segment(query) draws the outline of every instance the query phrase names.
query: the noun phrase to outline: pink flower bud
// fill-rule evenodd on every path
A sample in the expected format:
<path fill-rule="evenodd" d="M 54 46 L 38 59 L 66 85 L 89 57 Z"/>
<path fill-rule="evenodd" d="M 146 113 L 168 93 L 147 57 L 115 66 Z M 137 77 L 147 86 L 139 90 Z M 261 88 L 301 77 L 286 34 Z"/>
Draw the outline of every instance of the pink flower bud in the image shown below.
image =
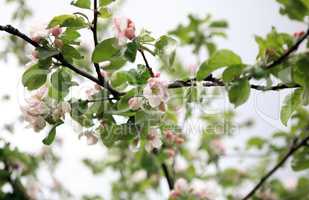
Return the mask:
<path fill-rule="evenodd" d="M 129 40 L 133 40 L 135 37 L 135 29 L 131 28 L 127 28 L 125 31 L 125 35 Z"/>
<path fill-rule="evenodd" d="M 166 152 L 168 156 L 168 158 L 174 158 L 176 154 L 176 151 L 174 149 L 170 148 L 166 150 Z"/>
<path fill-rule="evenodd" d="M 170 198 L 173 199 L 178 199 L 176 198 L 180 197 L 181 193 L 180 195 L 180 192 L 173 190 L 172 190 L 169 195 Z"/>
<path fill-rule="evenodd" d="M 134 97 L 130 98 L 128 102 L 129 108 L 133 110 L 137 110 L 141 107 L 142 103 L 142 98 L 140 97 Z"/>
<path fill-rule="evenodd" d="M 164 131 L 165 139 L 168 141 L 166 142 L 173 143 L 176 137 L 176 135 L 170 130 L 166 130 Z"/>
<path fill-rule="evenodd" d="M 57 37 L 62 33 L 62 29 L 58 26 L 52 28 L 48 31 L 54 36 Z"/>
<path fill-rule="evenodd" d="M 175 143 L 178 145 L 180 145 L 184 143 L 185 142 L 184 138 L 177 136 L 175 140 Z"/>
<path fill-rule="evenodd" d="M 155 78 L 159 78 L 160 76 L 160 72 L 155 72 L 154 75 Z"/>
<path fill-rule="evenodd" d="M 58 39 L 55 39 L 54 43 L 55 47 L 60 48 L 62 48 L 64 44 L 62 40 Z"/>

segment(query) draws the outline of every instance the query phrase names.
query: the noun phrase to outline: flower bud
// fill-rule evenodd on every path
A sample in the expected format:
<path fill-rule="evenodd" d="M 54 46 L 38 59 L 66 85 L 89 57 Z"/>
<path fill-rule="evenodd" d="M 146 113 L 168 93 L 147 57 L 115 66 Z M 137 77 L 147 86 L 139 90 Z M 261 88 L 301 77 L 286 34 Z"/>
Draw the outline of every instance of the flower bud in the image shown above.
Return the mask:
<path fill-rule="evenodd" d="M 54 43 L 55 47 L 60 48 L 62 48 L 64 44 L 62 40 L 58 39 L 55 39 Z"/>
<path fill-rule="evenodd" d="M 142 103 L 142 98 L 140 97 L 133 97 L 129 99 L 128 104 L 129 108 L 132 110 L 137 110 L 141 107 Z"/>
<path fill-rule="evenodd" d="M 62 33 L 62 29 L 58 26 L 52 28 L 48 31 L 54 36 L 57 37 Z"/>

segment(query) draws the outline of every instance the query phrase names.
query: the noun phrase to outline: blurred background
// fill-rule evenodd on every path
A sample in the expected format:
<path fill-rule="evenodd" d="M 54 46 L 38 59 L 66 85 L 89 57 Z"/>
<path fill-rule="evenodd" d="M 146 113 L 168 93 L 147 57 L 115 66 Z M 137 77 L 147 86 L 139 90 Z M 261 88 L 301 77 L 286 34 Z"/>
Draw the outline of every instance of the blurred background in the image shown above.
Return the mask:
<path fill-rule="evenodd" d="M 279 6 L 275 1 L 265 0 L 215 0 L 167 0 L 127 0 L 121 4 L 114 15 L 130 17 L 135 23 L 138 30 L 145 28 L 158 37 L 177 27 L 179 23 L 186 24 L 188 14 L 193 14 L 197 16 L 205 16 L 210 13 L 215 19 L 226 19 L 229 23 L 229 28 L 227 32 L 228 38 L 216 40 L 218 47 L 231 49 L 242 57 L 243 61 L 247 63 L 254 63 L 258 51 L 258 47 L 254 39 L 254 35 L 265 36 L 271 29 L 273 25 L 278 31 L 291 33 L 305 29 L 305 25 L 291 21 L 286 17 L 279 15 Z M 78 139 L 78 133 L 73 130 L 70 121 L 58 130 L 59 145 L 54 145 L 52 150 L 61 160 L 53 175 L 69 192 L 75 195 L 77 199 L 86 194 L 97 194 L 109 199 L 111 195 L 111 187 L 110 182 L 117 179 L 118 173 L 108 170 L 98 176 L 93 176 L 91 172 L 81 161 L 85 158 L 94 159 L 104 159 L 106 155 L 106 149 L 101 145 L 89 146 L 83 141 Z M 21 112 L 20 105 L 24 97 L 25 92 L 21 83 L 21 76 L 25 68 L 16 58 L 13 53 L 5 51 L 6 60 L 0 59 L 0 120 L 1 136 L 11 143 L 12 147 L 17 147 L 22 152 L 33 154 L 44 151 L 48 151 L 49 147 L 44 147 L 41 141 L 45 137 L 45 133 L 34 133 L 32 129 L 26 128 L 26 124 L 19 120 Z M 244 141 L 251 136 L 261 134 L 267 135 L 276 130 L 285 129 L 281 124 L 279 114 L 284 92 L 273 92 L 263 93 L 254 91 L 246 104 L 237 109 L 235 125 L 237 136 L 230 141 L 225 141 L 227 145 L 227 152 L 233 154 L 233 149 L 240 141 Z M 16 10 L 16 3 L 7 4 L 6 0 L 0 0 L 0 25 L 11 24 L 17 27 L 25 33 L 29 33 L 30 27 L 40 23 L 48 23 L 51 18 L 56 15 L 75 12 L 76 8 L 70 5 L 70 0 L 27 0 L 26 2 L 33 15 L 23 20 L 11 20 L 12 15 Z M 54 165 L 47 163 L 38 173 L 38 179 L 45 185 L 55 184 L 47 169 Z M 187 65 L 197 64 L 190 54 L 190 49 L 182 48 L 178 52 L 183 62 Z M 231 166 L 239 163 L 239 158 L 232 156 L 220 162 L 222 166 Z M 248 119 L 254 121 L 254 127 L 241 129 L 237 126 Z M 213 110 L 221 107 L 228 102 L 224 94 L 221 99 L 214 104 Z M 92 38 L 85 32 L 83 44 L 92 48 Z M 163 183 L 161 199 L 165 199 L 168 195 L 167 183 Z M 286 169 L 277 174 L 288 179 L 293 178 Z M 5 45 L 2 39 L 8 36 L 0 32 L 0 52 Z M 111 27 L 105 35 L 113 35 Z M 24 53 L 30 57 L 31 52 L 30 48 Z M 151 64 L 155 65 L 155 61 L 150 59 Z M 14 134 L 9 133 L 14 129 Z M 157 197 L 153 193 L 153 198 Z"/>

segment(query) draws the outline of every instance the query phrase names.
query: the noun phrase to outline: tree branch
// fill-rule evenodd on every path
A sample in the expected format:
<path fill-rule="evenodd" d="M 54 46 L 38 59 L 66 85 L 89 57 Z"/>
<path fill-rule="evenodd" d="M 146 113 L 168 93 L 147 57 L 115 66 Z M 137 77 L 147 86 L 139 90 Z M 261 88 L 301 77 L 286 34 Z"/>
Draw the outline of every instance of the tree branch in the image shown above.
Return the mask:
<path fill-rule="evenodd" d="M 98 4 L 97 0 L 94 0 L 93 18 L 93 20 L 91 30 L 93 34 L 94 46 L 96 47 L 98 43 L 97 28 L 98 19 L 98 15 L 97 4 Z M 105 78 L 102 76 L 99 64 L 98 63 L 94 63 L 95 71 L 96 69 L 97 76 L 100 82 L 103 83 L 105 82 Z"/>
<path fill-rule="evenodd" d="M 92 81 L 105 88 L 116 98 L 117 98 L 122 94 L 112 88 L 106 81 L 103 81 L 103 82 L 99 80 L 90 74 L 74 66 L 64 59 L 63 55 L 60 53 L 52 57 L 54 58 L 60 62 L 63 66 L 67 67 L 78 74 Z M 8 33 L 16 36 L 22 39 L 30 44 L 35 47 L 40 47 L 40 45 L 36 42 L 34 41 L 26 35 L 22 33 L 17 29 L 10 25 L 2 26 L 0 24 L 0 31 L 4 31 Z"/>
<path fill-rule="evenodd" d="M 142 49 L 137 50 L 140 52 L 142 56 L 145 63 L 146 67 L 148 70 L 152 78 L 153 76 L 154 78 L 154 73 L 148 62 L 148 61 Z"/>
<path fill-rule="evenodd" d="M 164 163 L 162 163 L 161 166 L 165 177 L 168 183 L 170 191 L 171 190 L 173 190 L 174 186 L 174 181 L 172 177 L 170 175 L 167 165 Z"/>
<path fill-rule="evenodd" d="M 247 200 L 253 196 L 259 189 L 278 169 L 284 165 L 284 164 L 288 159 L 290 157 L 298 150 L 302 147 L 306 146 L 308 141 L 309 141 L 309 136 L 308 136 L 303 139 L 297 144 L 297 141 L 293 143 L 291 147 L 284 157 L 272 168 L 266 175 L 262 177 L 256 186 L 241 200 Z"/>
<path fill-rule="evenodd" d="M 309 28 L 308 28 L 305 34 L 290 48 L 280 57 L 276 60 L 268 65 L 267 65 L 263 68 L 268 69 L 270 69 L 284 62 L 290 55 L 291 54 L 299 48 L 299 47 L 302 43 L 309 35 Z"/>

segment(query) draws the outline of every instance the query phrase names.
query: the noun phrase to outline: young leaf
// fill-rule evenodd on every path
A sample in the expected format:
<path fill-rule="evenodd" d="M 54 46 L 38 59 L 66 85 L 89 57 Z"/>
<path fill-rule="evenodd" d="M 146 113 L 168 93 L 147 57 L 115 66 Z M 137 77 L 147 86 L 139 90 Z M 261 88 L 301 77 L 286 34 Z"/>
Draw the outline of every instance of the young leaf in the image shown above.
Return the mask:
<path fill-rule="evenodd" d="M 250 85 L 248 79 L 243 78 L 233 83 L 229 89 L 228 93 L 229 97 L 229 101 L 235 105 L 235 107 L 237 107 L 243 104 L 248 100 L 250 93 Z"/>
<path fill-rule="evenodd" d="M 54 72 L 51 76 L 51 86 L 57 91 L 52 91 L 57 93 L 54 94 L 62 95 L 57 97 L 59 98 L 64 97 L 69 93 L 69 89 L 73 84 L 71 80 L 72 77 L 70 73 L 64 68 L 59 68 L 58 70 Z"/>
<path fill-rule="evenodd" d="M 120 53 L 120 49 L 121 48 L 117 47 L 116 39 L 114 38 L 110 38 L 103 41 L 99 44 L 96 47 L 92 55 L 92 61 L 96 63 L 97 63 L 108 60 Z"/>
<path fill-rule="evenodd" d="M 138 48 L 138 45 L 136 41 L 132 41 L 134 42 L 131 42 L 127 44 L 127 48 L 124 54 L 124 55 L 130 62 L 134 62 L 135 61 Z"/>
<path fill-rule="evenodd" d="M 56 55 L 60 53 L 57 50 L 49 48 L 47 48 L 39 47 L 35 49 L 38 51 L 39 59 L 44 60 L 51 57 Z"/>
<path fill-rule="evenodd" d="M 48 28 L 51 28 L 59 25 L 61 27 L 74 28 L 78 29 L 82 28 L 87 27 L 87 23 L 85 22 L 84 18 L 80 17 L 81 16 L 71 15 L 61 15 L 53 18 L 50 22 L 48 26 Z"/>
<path fill-rule="evenodd" d="M 100 15 L 100 17 L 105 18 L 110 18 L 112 15 L 111 11 L 106 7 L 101 7 L 99 11 Z"/>
<path fill-rule="evenodd" d="M 116 0 L 100 0 L 100 6 L 106 6 L 110 4 Z"/>
<path fill-rule="evenodd" d="M 176 51 L 176 44 L 177 44 L 176 40 L 168 36 L 164 35 L 165 36 L 161 36 L 159 40 L 155 43 L 155 53 L 158 55 L 165 66 L 166 67 L 172 67 L 173 64 L 175 59 Z"/>
<path fill-rule="evenodd" d="M 222 67 L 228 66 L 242 64 L 241 59 L 238 55 L 233 52 L 229 50 L 220 50 L 215 53 L 206 61 L 200 66 L 200 68 L 197 73 L 197 80 L 201 81 L 202 80 L 212 73 L 214 71 Z"/>
<path fill-rule="evenodd" d="M 91 7 L 91 1 L 89 0 L 75 0 L 71 2 L 71 4 L 80 8 L 90 9 Z"/>
<path fill-rule="evenodd" d="M 244 65 L 234 65 L 232 66 L 231 66 L 225 69 L 222 76 L 223 81 L 226 83 L 230 82 L 238 78 L 241 74 L 244 68 Z"/>
<path fill-rule="evenodd" d="M 22 77 L 22 82 L 25 87 L 27 87 L 28 90 L 33 90 L 37 89 L 43 85 L 44 84 L 45 84 L 47 78 L 48 70 L 44 69 L 37 64 L 36 64 L 32 66 L 25 71 Z"/>
<path fill-rule="evenodd" d="M 58 123 L 53 126 L 47 136 L 47 137 L 44 138 L 42 142 L 43 142 L 43 144 L 47 145 L 51 145 L 53 142 L 56 136 L 56 128 L 60 125 L 64 123 L 62 121 Z"/>
<path fill-rule="evenodd" d="M 303 89 L 296 89 L 293 93 L 287 96 L 281 109 L 280 118 L 282 123 L 286 126 L 289 119 L 292 115 L 293 113 L 301 103 L 302 98 Z"/>

